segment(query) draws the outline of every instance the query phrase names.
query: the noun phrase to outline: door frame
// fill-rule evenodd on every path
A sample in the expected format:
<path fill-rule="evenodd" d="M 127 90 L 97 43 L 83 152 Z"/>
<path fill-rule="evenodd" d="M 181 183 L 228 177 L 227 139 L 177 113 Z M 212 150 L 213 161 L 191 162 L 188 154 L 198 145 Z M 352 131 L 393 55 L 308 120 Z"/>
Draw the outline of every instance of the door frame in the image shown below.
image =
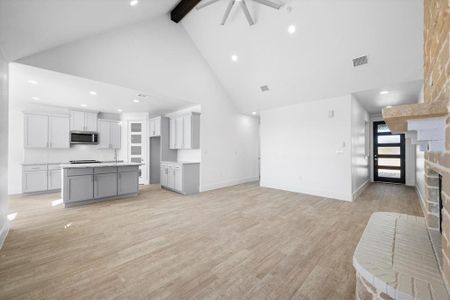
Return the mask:
<path fill-rule="evenodd" d="M 377 137 L 379 135 L 397 135 L 397 134 L 387 133 L 378 133 L 377 130 L 379 124 L 385 124 L 385 121 L 372 121 L 373 133 L 372 131 L 373 143 L 373 156 L 372 160 L 373 170 L 373 181 L 395 183 L 405 184 L 406 180 L 406 162 L 405 134 L 398 134 L 400 136 L 400 155 L 382 155 L 381 154 L 382 158 L 397 158 L 400 156 L 401 166 L 399 167 L 382 167 L 385 169 L 391 169 L 400 170 L 400 178 L 378 177 L 377 172 L 378 165 L 377 161 L 380 156 L 377 150 L 378 146 Z M 385 147 L 396 147 L 399 143 L 387 143 L 385 144 L 379 144 Z"/>

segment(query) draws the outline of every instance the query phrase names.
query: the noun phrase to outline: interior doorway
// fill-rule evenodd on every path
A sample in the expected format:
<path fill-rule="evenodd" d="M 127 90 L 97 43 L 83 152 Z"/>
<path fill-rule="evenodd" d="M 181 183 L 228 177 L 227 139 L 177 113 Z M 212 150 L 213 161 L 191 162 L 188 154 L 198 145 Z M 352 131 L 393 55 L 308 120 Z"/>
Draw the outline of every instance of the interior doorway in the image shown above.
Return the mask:
<path fill-rule="evenodd" d="M 374 154 L 373 159 L 374 181 L 398 183 L 405 184 L 405 138 L 404 134 L 392 134 L 384 121 L 373 122 L 373 143 L 374 147 L 373 152 Z"/>

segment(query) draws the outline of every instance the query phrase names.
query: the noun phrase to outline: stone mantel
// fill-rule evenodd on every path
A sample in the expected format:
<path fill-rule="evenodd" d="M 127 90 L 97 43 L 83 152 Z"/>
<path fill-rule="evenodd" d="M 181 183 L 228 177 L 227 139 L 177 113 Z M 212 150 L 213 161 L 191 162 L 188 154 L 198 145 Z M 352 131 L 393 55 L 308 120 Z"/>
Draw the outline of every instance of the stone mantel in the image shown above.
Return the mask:
<path fill-rule="evenodd" d="M 357 292 L 356 299 L 394 299 L 450 299 L 439 269 L 437 261 L 432 248 L 424 218 L 396 213 L 374 213 L 371 217 L 354 254 L 353 263 L 357 273 Z"/>
<path fill-rule="evenodd" d="M 446 116 L 448 112 L 448 101 L 438 101 L 440 102 L 427 103 L 423 103 L 404 105 L 389 107 L 384 108 L 382 112 L 383 118 L 390 130 L 394 133 L 404 133 L 408 131 L 408 127 L 407 120 L 413 120 L 426 119 Z"/>

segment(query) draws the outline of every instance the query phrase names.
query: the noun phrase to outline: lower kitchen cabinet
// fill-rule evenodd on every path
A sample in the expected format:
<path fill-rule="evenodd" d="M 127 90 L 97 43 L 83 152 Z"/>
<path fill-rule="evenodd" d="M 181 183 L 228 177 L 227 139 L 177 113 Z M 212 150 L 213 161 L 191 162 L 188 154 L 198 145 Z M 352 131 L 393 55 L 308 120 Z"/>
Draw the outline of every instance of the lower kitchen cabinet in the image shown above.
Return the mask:
<path fill-rule="evenodd" d="M 61 189 L 61 171 L 62 170 L 58 169 L 51 170 L 49 168 L 48 173 L 48 190 L 56 190 Z"/>
<path fill-rule="evenodd" d="M 161 186 L 182 194 L 193 194 L 199 192 L 199 187 L 200 163 L 190 163 L 168 162 L 161 162 Z"/>
<path fill-rule="evenodd" d="M 105 174 L 95 174 L 94 177 L 94 198 L 97 199 L 115 196 L 117 195 L 117 172 L 113 173 Z"/>
<path fill-rule="evenodd" d="M 46 191 L 47 189 L 48 179 L 47 175 L 47 171 L 46 169 L 44 170 L 28 171 L 24 171 L 23 174 L 23 192 L 26 193 L 31 193 L 35 192 Z"/>
<path fill-rule="evenodd" d="M 118 195 L 121 195 L 134 194 L 138 193 L 139 188 L 139 184 L 138 177 L 139 179 L 138 168 L 136 167 L 119 167 L 118 172 Z"/>
<path fill-rule="evenodd" d="M 81 201 L 90 200 L 94 198 L 93 191 L 93 175 L 89 174 L 91 175 L 86 175 L 70 176 L 65 179 L 65 185 L 66 185 L 65 189 L 64 202 L 74 202 Z"/>

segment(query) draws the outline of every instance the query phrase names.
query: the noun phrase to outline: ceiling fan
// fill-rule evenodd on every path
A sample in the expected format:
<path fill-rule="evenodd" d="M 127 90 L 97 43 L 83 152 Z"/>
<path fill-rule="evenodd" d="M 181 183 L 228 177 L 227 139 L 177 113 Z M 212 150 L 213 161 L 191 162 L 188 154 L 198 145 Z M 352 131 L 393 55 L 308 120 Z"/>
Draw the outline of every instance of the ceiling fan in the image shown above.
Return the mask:
<path fill-rule="evenodd" d="M 226 22 L 234 5 L 235 5 L 237 1 L 240 5 L 246 17 L 249 24 L 250 25 L 254 25 L 254 22 L 252 17 L 251 16 L 249 11 L 245 0 L 230 0 L 225 12 L 225 13 L 222 19 L 221 25 L 224 25 Z M 267 0 L 249 0 L 275 9 L 279 9 L 282 5 L 282 4 L 277 3 Z M 219 0 L 210 0 L 208 1 L 203 1 L 198 5 L 197 5 L 196 9 L 199 10 L 216 2 L 221 1 Z"/>

